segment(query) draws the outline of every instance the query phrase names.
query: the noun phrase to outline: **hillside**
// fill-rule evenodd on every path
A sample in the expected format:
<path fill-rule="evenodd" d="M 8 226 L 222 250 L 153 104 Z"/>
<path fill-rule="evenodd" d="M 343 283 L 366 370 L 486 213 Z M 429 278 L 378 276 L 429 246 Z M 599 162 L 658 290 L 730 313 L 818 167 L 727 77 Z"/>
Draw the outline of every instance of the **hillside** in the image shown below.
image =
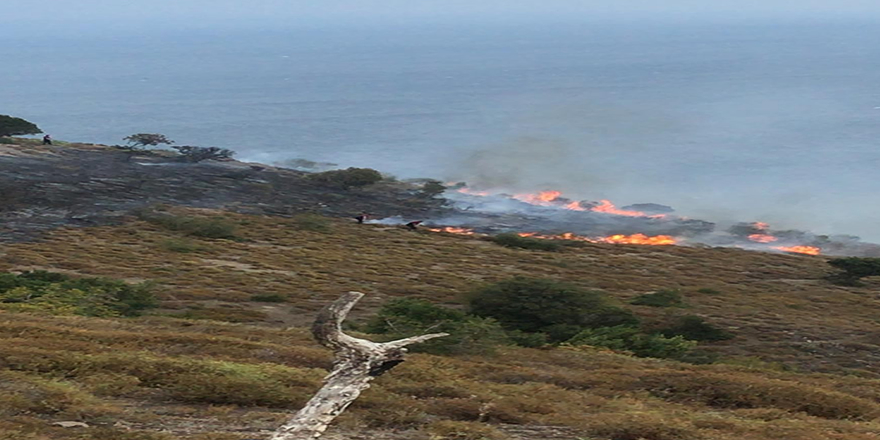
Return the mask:
<path fill-rule="evenodd" d="M 463 295 L 480 285 L 518 275 L 550 278 L 604 291 L 652 325 L 660 326 L 684 315 L 697 315 L 737 336 L 731 340 L 701 344 L 701 348 L 718 356 L 714 364 L 700 365 L 631 356 L 591 347 L 543 349 L 500 347 L 495 353 L 446 356 L 417 354 L 376 382 L 334 426 L 326 438 L 401 439 L 593 439 L 597 440 L 760 439 L 877 439 L 880 434 L 880 304 L 876 279 L 861 287 L 835 287 L 822 278 L 831 271 L 824 257 L 762 253 L 730 248 L 585 244 L 555 252 L 505 248 L 476 237 L 355 223 L 327 210 L 325 216 L 231 212 L 226 205 L 198 206 L 197 196 L 177 203 L 165 192 L 163 202 L 157 213 L 176 217 L 221 219 L 234 227 L 236 240 L 192 237 L 126 212 L 117 212 L 109 222 L 83 227 L 43 226 L 36 241 L 21 216 L 8 230 L 23 231 L 0 249 L 0 271 L 48 270 L 69 274 L 155 282 L 161 306 L 144 317 L 107 319 L 0 311 L 1 439 L 261 439 L 310 396 L 329 367 L 330 353 L 312 342 L 306 328 L 316 311 L 346 290 L 368 293 L 351 316 L 355 324 L 362 323 L 390 298 L 415 297 L 458 308 L 464 304 Z M 381 201 L 389 212 L 396 210 L 391 192 L 333 192 L 305 184 L 287 197 L 304 199 L 302 213 L 314 198 Z M 626 305 L 631 298 L 661 289 L 678 289 L 687 307 L 666 308 Z M 15 180 L 4 174 L 6 187 L 24 190 L 20 203 L 28 204 L 31 188 L 22 186 L 27 173 L 18 167 Z M 58 155 L 90 154 L 99 162 L 118 153 L 97 146 Z M 89 427 L 64 428 L 51 425 L 58 421 L 84 421 Z M 254 295 L 271 295 L 285 302 L 254 301 Z M 88 206 L 89 194 L 82 192 L 76 206 Z M 53 209 L 65 209 L 63 199 Z"/>

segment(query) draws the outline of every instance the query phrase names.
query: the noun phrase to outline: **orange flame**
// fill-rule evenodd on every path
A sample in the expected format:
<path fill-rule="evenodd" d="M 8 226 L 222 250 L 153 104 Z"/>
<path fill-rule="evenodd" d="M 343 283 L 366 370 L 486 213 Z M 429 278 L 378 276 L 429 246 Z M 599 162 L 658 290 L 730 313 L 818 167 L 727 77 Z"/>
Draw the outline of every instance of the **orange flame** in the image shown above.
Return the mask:
<path fill-rule="evenodd" d="M 600 240 L 607 243 L 624 244 L 657 245 L 673 245 L 677 243 L 677 241 L 674 237 L 666 235 L 648 236 L 644 234 L 638 233 L 629 236 L 623 235 L 613 235 Z"/>
<path fill-rule="evenodd" d="M 574 201 L 570 203 L 565 205 L 564 208 L 569 210 L 580 211 L 587 211 L 587 208 L 584 208 L 578 201 Z"/>
<path fill-rule="evenodd" d="M 481 196 L 483 197 L 491 195 L 491 193 L 487 191 L 482 191 L 472 190 L 466 187 L 463 187 L 456 190 L 457 192 L 470 195 L 477 196 Z"/>
<path fill-rule="evenodd" d="M 782 246 L 775 247 L 772 249 L 780 250 L 786 252 L 798 253 L 810 255 L 821 255 L 821 249 L 817 247 L 809 246 L 803 246 L 801 245 L 799 246 L 784 247 Z"/>
<path fill-rule="evenodd" d="M 777 237 L 767 234 L 752 234 L 748 236 L 748 239 L 754 242 L 763 243 L 770 243 L 778 241 Z"/>
<path fill-rule="evenodd" d="M 471 229 L 467 228 L 455 227 L 444 227 L 440 228 L 426 228 L 429 230 L 435 232 L 442 232 L 455 234 L 466 235 L 475 235 L 475 232 Z"/>
<path fill-rule="evenodd" d="M 618 209 L 613 203 L 608 200 L 602 199 L 599 205 L 592 207 L 591 210 L 595 212 L 600 212 L 610 214 L 624 216 L 657 218 L 664 218 L 665 214 L 649 215 L 640 211 L 626 210 Z"/>
<path fill-rule="evenodd" d="M 536 205 L 549 206 L 553 204 L 552 202 L 560 197 L 562 193 L 559 191 L 543 191 L 537 194 L 531 194 L 527 193 L 521 194 L 516 194 L 512 196 L 515 199 L 531 204 Z"/>
<path fill-rule="evenodd" d="M 650 236 L 639 233 L 631 235 L 627 235 L 619 234 L 606 237 L 589 237 L 581 236 L 571 233 L 566 233 L 554 235 L 544 235 L 533 232 L 526 232 L 517 234 L 522 237 L 529 237 L 542 239 L 583 241 L 587 242 L 596 243 L 627 244 L 650 245 L 673 245 L 678 242 L 674 237 L 666 235 Z"/>
<path fill-rule="evenodd" d="M 769 228 L 769 224 L 764 222 L 753 222 L 752 224 L 754 228 L 761 230 L 766 230 Z"/>

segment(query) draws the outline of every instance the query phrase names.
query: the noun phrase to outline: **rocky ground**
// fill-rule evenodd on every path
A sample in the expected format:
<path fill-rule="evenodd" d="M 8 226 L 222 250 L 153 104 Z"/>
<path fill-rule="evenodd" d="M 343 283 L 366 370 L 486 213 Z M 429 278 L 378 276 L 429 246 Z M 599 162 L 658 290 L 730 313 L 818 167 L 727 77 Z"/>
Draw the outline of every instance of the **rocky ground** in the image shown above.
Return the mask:
<path fill-rule="evenodd" d="M 385 182 L 363 189 L 345 190 L 312 181 L 305 172 L 237 161 L 208 161 L 188 164 L 172 153 L 132 152 L 117 148 L 90 144 L 69 144 L 60 146 L 13 145 L 0 145 L 0 241 L 19 241 L 35 238 L 43 231 L 62 226 L 88 226 L 111 224 L 135 210 L 157 204 L 170 204 L 203 208 L 220 208 L 243 213 L 281 215 L 310 212 L 331 216 L 354 216 L 363 211 L 383 217 L 396 215 L 418 217 L 443 211 L 442 200 L 421 196 L 415 186 L 394 182 Z"/>

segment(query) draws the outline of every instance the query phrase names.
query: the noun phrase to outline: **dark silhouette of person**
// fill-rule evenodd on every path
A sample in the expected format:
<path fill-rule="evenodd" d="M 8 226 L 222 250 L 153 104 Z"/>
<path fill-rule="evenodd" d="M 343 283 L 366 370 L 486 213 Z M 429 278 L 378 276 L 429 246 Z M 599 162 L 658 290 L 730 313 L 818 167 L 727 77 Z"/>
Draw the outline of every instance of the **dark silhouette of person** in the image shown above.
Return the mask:
<path fill-rule="evenodd" d="M 363 224 L 365 220 L 367 220 L 369 216 L 366 212 L 362 212 L 361 214 L 353 218 L 360 224 Z"/>
<path fill-rule="evenodd" d="M 405 225 L 408 229 L 413 230 L 417 230 L 418 226 L 423 222 L 421 221 L 413 221 L 411 222 L 410 222 Z"/>
<path fill-rule="evenodd" d="M 42 140 L 43 145 L 52 145 L 52 143 L 51 136 L 47 134 L 47 135 L 44 136 Z"/>

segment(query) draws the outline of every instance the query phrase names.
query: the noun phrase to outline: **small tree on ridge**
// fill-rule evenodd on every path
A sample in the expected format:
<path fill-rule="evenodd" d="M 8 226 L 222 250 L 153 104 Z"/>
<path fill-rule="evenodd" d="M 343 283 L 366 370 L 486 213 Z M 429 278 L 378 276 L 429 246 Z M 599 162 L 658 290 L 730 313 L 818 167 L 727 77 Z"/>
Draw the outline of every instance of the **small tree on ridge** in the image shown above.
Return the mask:
<path fill-rule="evenodd" d="M 173 144 L 174 141 L 167 139 L 165 135 L 152 133 L 140 133 L 136 134 L 133 134 L 123 138 L 129 145 L 130 147 L 139 148 L 150 146 L 155 146 L 161 144 Z"/>

